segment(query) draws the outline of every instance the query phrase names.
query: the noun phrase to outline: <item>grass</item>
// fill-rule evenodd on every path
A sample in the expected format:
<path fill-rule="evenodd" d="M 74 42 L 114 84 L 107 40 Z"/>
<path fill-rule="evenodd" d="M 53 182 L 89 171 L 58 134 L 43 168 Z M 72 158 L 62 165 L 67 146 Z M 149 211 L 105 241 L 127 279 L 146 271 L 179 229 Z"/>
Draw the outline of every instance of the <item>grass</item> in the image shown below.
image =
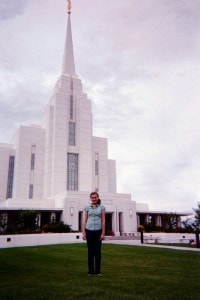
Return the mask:
<path fill-rule="evenodd" d="M 199 287 L 200 277 L 200 252 L 195 252 L 184 250 L 181 251 L 177 250 L 134 246 L 114 245 L 104 244 L 102 248 L 102 276 L 87 276 L 87 250 L 85 244 L 68 244 L 64 245 L 53 245 L 47 246 L 1 249 L 0 252 L 0 300 L 8 300 L 18 299 L 22 300 L 41 299 L 64 299 L 68 300 L 75 299 L 99 299 L 118 300 L 122 299 L 169 300 L 200 299 L 200 291 Z"/>

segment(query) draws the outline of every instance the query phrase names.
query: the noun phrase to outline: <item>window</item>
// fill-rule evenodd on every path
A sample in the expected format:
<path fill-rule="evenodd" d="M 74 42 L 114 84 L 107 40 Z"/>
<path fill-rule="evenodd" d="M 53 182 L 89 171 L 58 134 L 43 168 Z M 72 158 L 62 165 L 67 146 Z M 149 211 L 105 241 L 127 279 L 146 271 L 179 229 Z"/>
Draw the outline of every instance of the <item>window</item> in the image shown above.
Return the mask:
<path fill-rule="evenodd" d="M 78 154 L 68 153 L 67 160 L 67 190 L 76 191 L 78 190 Z"/>
<path fill-rule="evenodd" d="M 14 164 L 15 158 L 14 156 L 10 156 L 9 159 L 8 175 L 7 188 L 7 192 L 6 199 L 11 198 L 12 198 L 13 183 L 14 175 Z"/>
<path fill-rule="evenodd" d="M 70 95 L 70 110 L 69 108 L 70 116 L 71 121 L 73 118 L 73 108 L 74 110 L 73 105 L 73 95 Z"/>
<path fill-rule="evenodd" d="M 31 170 L 34 170 L 35 166 L 35 157 L 36 145 L 32 145 L 31 148 Z"/>
<path fill-rule="evenodd" d="M 34 170 L 35 162 L 35 153 L 31 153 L 31 170 Z"/>
<path fill-rule="evenodd" d="M 99 157 L 98 153 L 95 153 L 95 175 L 99 175 Z"/>
<path fill-rule="evenodd" d="M 69 122 L 69 145 L 71 146 L 75 146 L 75 123 L 73 122 Z"/>
<path fill-rule="evenodd" d="M 33 184 L 30 184 L 29 189 L 29 199 L 32 199 L 33 197 Z"/>
<path fill-rule="evenodd" d="M 95 159 L 94 166 L 94 170 L 95 178 L 94 176 L 95 191 L 97 191 L 98 193 L 99 187 L 99 154 L 97 153 L 95 153 Z"/>

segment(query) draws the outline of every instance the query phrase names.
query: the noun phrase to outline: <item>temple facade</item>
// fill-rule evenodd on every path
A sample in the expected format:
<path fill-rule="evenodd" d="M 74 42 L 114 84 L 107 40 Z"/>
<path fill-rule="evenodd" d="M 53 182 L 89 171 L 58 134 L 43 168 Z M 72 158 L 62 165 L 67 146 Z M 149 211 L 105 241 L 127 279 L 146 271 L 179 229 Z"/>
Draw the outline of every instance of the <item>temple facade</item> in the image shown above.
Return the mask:
<path fill-rule="evenodd" d="M 53 94 L 46 107 L 41 124 L 26 126 L 21 125 L 13 136 L 11 144 L 0 144 L 0 213 L 6 217 L 8 226 L 12 227 L 14 213 L 18 210 L 32 210 L 37 211 L 39 223 L 41 226 L 53 220 L 61 220 L 70 225 L 73 230 L 81 230 L 84 208 L 90 200 L 89 195 L 91 191 L 98 191 L 103 205 L 106 207 L 106 233 L 118 235 L 124 232 L 136 232 L 142 218 L 149 215 L 147 204 L 137 204 L 131 199 L 132 195 L 117 193 L 116 176 L 116 165 L 114 160 L 108 159 L 107 139 L 93 136 L 92 112 L 91 101 L 83 91 L 81 80 L 76 73 L 75 68 L 70 15 L 69 9 L 66 37 L 61 75 L 56 82 Z M 160 219 L 157 217 L 158 224 Z"/>

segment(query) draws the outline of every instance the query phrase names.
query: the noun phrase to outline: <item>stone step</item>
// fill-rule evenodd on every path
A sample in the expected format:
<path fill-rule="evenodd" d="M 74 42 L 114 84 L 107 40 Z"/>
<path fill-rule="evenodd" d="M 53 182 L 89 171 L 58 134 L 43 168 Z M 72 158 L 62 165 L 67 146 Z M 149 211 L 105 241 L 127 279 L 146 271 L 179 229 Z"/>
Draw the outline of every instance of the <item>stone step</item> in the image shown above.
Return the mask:
<path fill-rule="evenodd" d="M 138 236 L 105 236 L 105 240 L 140 240 L 140 237 Z"/>

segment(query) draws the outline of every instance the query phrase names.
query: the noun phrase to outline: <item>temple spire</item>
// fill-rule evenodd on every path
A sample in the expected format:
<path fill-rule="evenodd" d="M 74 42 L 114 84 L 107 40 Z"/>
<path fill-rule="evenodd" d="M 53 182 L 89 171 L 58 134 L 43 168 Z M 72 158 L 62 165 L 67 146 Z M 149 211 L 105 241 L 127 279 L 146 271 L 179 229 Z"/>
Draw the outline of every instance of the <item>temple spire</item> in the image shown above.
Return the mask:
<path fill-rule="evenodd" d="M 70 18 L 71 10 L 71 2 L 72 1 L 68 0 L 68 20 L 66 36 L 64 52 L 62 70 L 62 74 L 72 75 L 76 75 L 75 72 L 75 65 L 74 61 L 73 44 L 72 37 L 71 22 Z"/>
<path fill-rule="evenodd" d="M 72 13 L 71 12 L 71 0 L 67 0 L 68 4 L 68 14 Z"/>

